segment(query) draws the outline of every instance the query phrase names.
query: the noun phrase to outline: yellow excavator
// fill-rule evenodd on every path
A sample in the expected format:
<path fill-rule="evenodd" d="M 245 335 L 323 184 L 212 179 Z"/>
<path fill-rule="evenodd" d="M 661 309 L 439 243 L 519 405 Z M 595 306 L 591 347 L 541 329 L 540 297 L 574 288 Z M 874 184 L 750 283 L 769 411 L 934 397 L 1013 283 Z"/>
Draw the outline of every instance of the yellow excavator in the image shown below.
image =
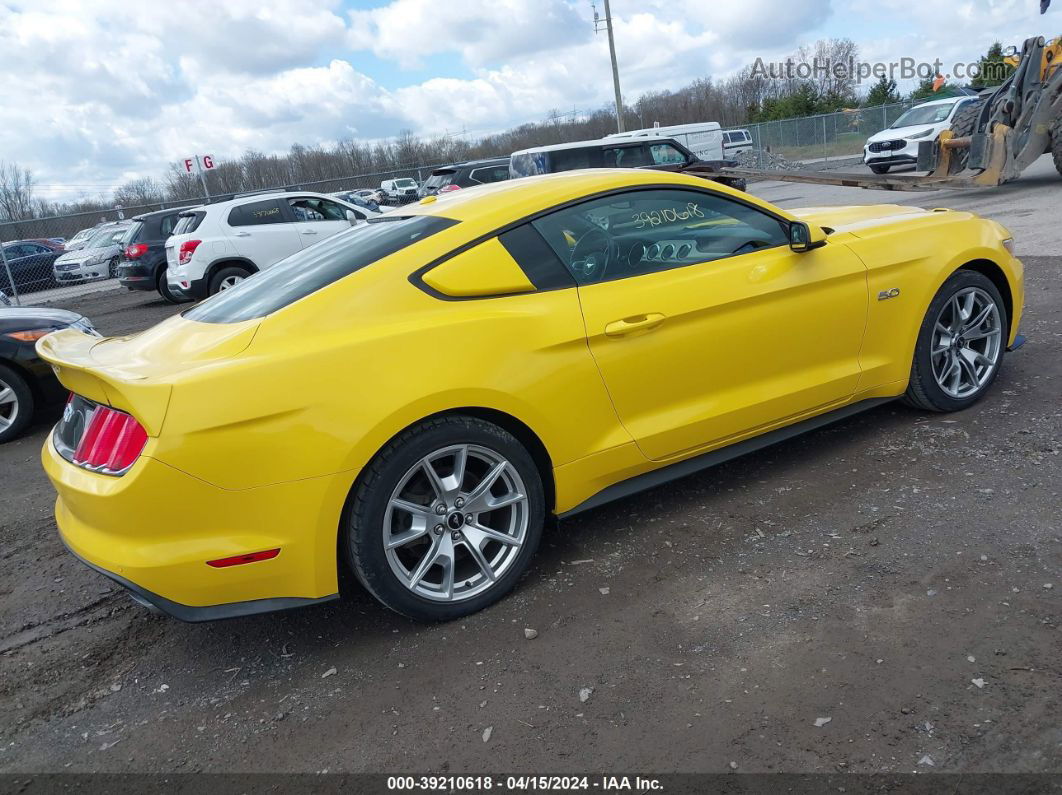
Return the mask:
<path fill-rule="evenodd" d="M 746 177 L 891 190 L 923 190 L 958 187 L 995 186 L 1015 179 L 1032 163 L 1046 153 L 1051 153 L 1057 170 L 1062 176 L 1062 40 L 1062 36 L 1048 41 L 1043 37 L 1028 38 L 1019 50 L 1013 46 L 1004 53 L 1004 59 L 1015 71 L 999 86 L 981 93 L 980 101 L 960 110 L 949 129 L 941 132 L 937 139 L 920 143 L 916 170 L 928 173 L 922 175 L 878 175 L 846 174 L 816 171 L 780 171 L 738 168 L 722 171 Z M 1046 13 L 1052 0 L 1041 0 L 1041 14 Z"/>

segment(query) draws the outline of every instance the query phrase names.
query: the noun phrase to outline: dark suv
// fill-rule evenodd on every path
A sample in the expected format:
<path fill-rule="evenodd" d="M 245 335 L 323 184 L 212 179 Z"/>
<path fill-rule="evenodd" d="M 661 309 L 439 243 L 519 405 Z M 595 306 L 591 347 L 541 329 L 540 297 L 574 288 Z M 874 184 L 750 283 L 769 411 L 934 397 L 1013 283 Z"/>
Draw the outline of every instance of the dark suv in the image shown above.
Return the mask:
<path fill-rule="evenodd" d="M 190 300 L 172 292 L 168 286 L 166 276 L 167 265 L 165 242 L 172 233 L 181 213 L 189 207 L 180 207 L 153 212 L 134 217 L 133 225 L 126 239 L 126 244 L 118 264 L 118 276 L 120 284 L 130 290 L 156 291 L 170 303 L 180 303 Z"/>
<path fill-rule="evenodd" d="M 509 157 L 473 161 L 436 168 L 418 191 L 419 198 L 464 188 L 506 180 L 510 179 L 509 168 Z"/>

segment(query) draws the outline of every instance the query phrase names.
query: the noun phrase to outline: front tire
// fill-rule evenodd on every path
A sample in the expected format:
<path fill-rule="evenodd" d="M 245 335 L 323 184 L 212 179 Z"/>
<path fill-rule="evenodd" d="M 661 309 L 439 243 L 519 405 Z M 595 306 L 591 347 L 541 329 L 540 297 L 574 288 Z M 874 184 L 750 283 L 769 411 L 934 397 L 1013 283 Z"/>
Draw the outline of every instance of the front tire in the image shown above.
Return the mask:
<path fill-rule="evenodd" d="M 953 119 L 951 129 L 953 138 L 962 138 L 972 136 L 976 130 L 979 117 L 985 100 L 971 102 L 957 113 Z M 951 153 L 951 158 L 949 162 L 949 174 L 955 174 L 965 170 L 968 164 L 971 149 L 953 149 Z"/>
<path fill-rule="evenodd" d="M 545 514 L 545 502 L 541 476 L 530 454 L 514 436 L 496 425 L 468 416 L 449 416 L 420 422 L 388 443 L 367 466 L 351 494 L 341 523 L 341 544 L 350 567 L 369 592 L 390 609 L 419 621 L 447 621 L 474 613 L 496 602 L 511 590 L 528 567 L 540 541 Z"/>
<path fill-rule="evenodd" d="M 1054 123 L 1051 132 L 1051 150 L 1054 164 L 1059 174 L 1062 175 L 1062 115 Z"/>
<path fill-rule="evenodd" d="M 910 405 L 927 411 L 946 412 L 962 410 L 974 404 L 988 391 L 998 374 L 1003 359 L 1008 338 L 1009 320 L 1004 302 L 996 286 L 983 274 L 969 270 L 960 270 L 950 276 L 931 302 L 919 332 L 905 401 Z"/>
<path fill-rule="evenodd" d="M 28 426 L 34 413 L 35 403 L 32 391 L 26 381 L 19 373 L 7 366 L 0 364 L 0 444 L 14 439 Z"/>

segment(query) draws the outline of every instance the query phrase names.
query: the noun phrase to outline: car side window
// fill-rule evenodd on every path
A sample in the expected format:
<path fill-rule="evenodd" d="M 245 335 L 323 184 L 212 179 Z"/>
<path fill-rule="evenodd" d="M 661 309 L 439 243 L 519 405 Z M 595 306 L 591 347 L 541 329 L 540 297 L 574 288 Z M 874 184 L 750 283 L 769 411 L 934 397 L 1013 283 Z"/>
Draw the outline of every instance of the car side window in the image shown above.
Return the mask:
<path fill-rule="evenodd" d="M 164 216 L 160 221 L 160 233 L 163 239 L 171 236 L 179 218 L 179 215 L 175 214 L 174 215 Z"/>
<path fill-rule="evenodd" d="M 650 146 L 650 152 L 653 165 L 668 165 L 686 163 L 686 156 L 671 144 L 662 143 Z"/>
<path fill-rule="evenodd" d="M 324 221 L 346 221 L 345 210 L 337 203 L 323 199 L 311 197 L 291 198 L 288 201 L 297 222 Z"/>
<path fill-rule="evenodd" d="M 585 202 L 536 219 L 531 223 L 580 285 L 638 276 L 659 271 L 699 264 L 764 249 L 788 244 L 788 223 L 748 204 L 713 193 L 671 189 L 652 189 L 622 193 Z"/>
<path fill-rule="evenodd" d="M 230 226 L 245 226 L 262 225 L 287 222 L 279 202 L 275 199 L 265 201 L 255 202 L 233 208 L 230 212 L 228 222 Z"/>
<path fill-rule="evenodd" d="M 509 166 L 502 166 L 488 167 L 476 169 L 470 172 L 469 178 L 476 182 L 486 184 L 501 181 L 509 180 Z"/>

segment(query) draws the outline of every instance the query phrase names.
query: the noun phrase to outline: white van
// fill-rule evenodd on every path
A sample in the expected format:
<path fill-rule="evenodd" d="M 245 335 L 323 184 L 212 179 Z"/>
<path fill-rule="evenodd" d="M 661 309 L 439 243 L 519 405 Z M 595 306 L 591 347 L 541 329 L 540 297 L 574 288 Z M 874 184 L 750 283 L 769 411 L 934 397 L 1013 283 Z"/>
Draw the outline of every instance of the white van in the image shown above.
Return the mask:
<path fill-rule="evenodd" d="M 417 197 L 418 183 L 411 178 L 406 177 L 381 181 L 380 189 L 387 204 L 399 205 L 415 201 Z"/>
<path fill-rule="evenodd" d="M 676 139 L 696 155 L 700 160 L 713 161 L 724 159 L 723 135 L 719 122 L 706 122 L 665 126 L 659 126 L 609 135 L 607 138 L 623 138 L 662 137 Z"/>
<path fill-rule="evenodd" d="M 753 139 L 748 129 L 737 129 L 724 131 L 723 136 L 723 147 L 726 158 L 730 159 L 742 153 L 753 151 Z"/>

